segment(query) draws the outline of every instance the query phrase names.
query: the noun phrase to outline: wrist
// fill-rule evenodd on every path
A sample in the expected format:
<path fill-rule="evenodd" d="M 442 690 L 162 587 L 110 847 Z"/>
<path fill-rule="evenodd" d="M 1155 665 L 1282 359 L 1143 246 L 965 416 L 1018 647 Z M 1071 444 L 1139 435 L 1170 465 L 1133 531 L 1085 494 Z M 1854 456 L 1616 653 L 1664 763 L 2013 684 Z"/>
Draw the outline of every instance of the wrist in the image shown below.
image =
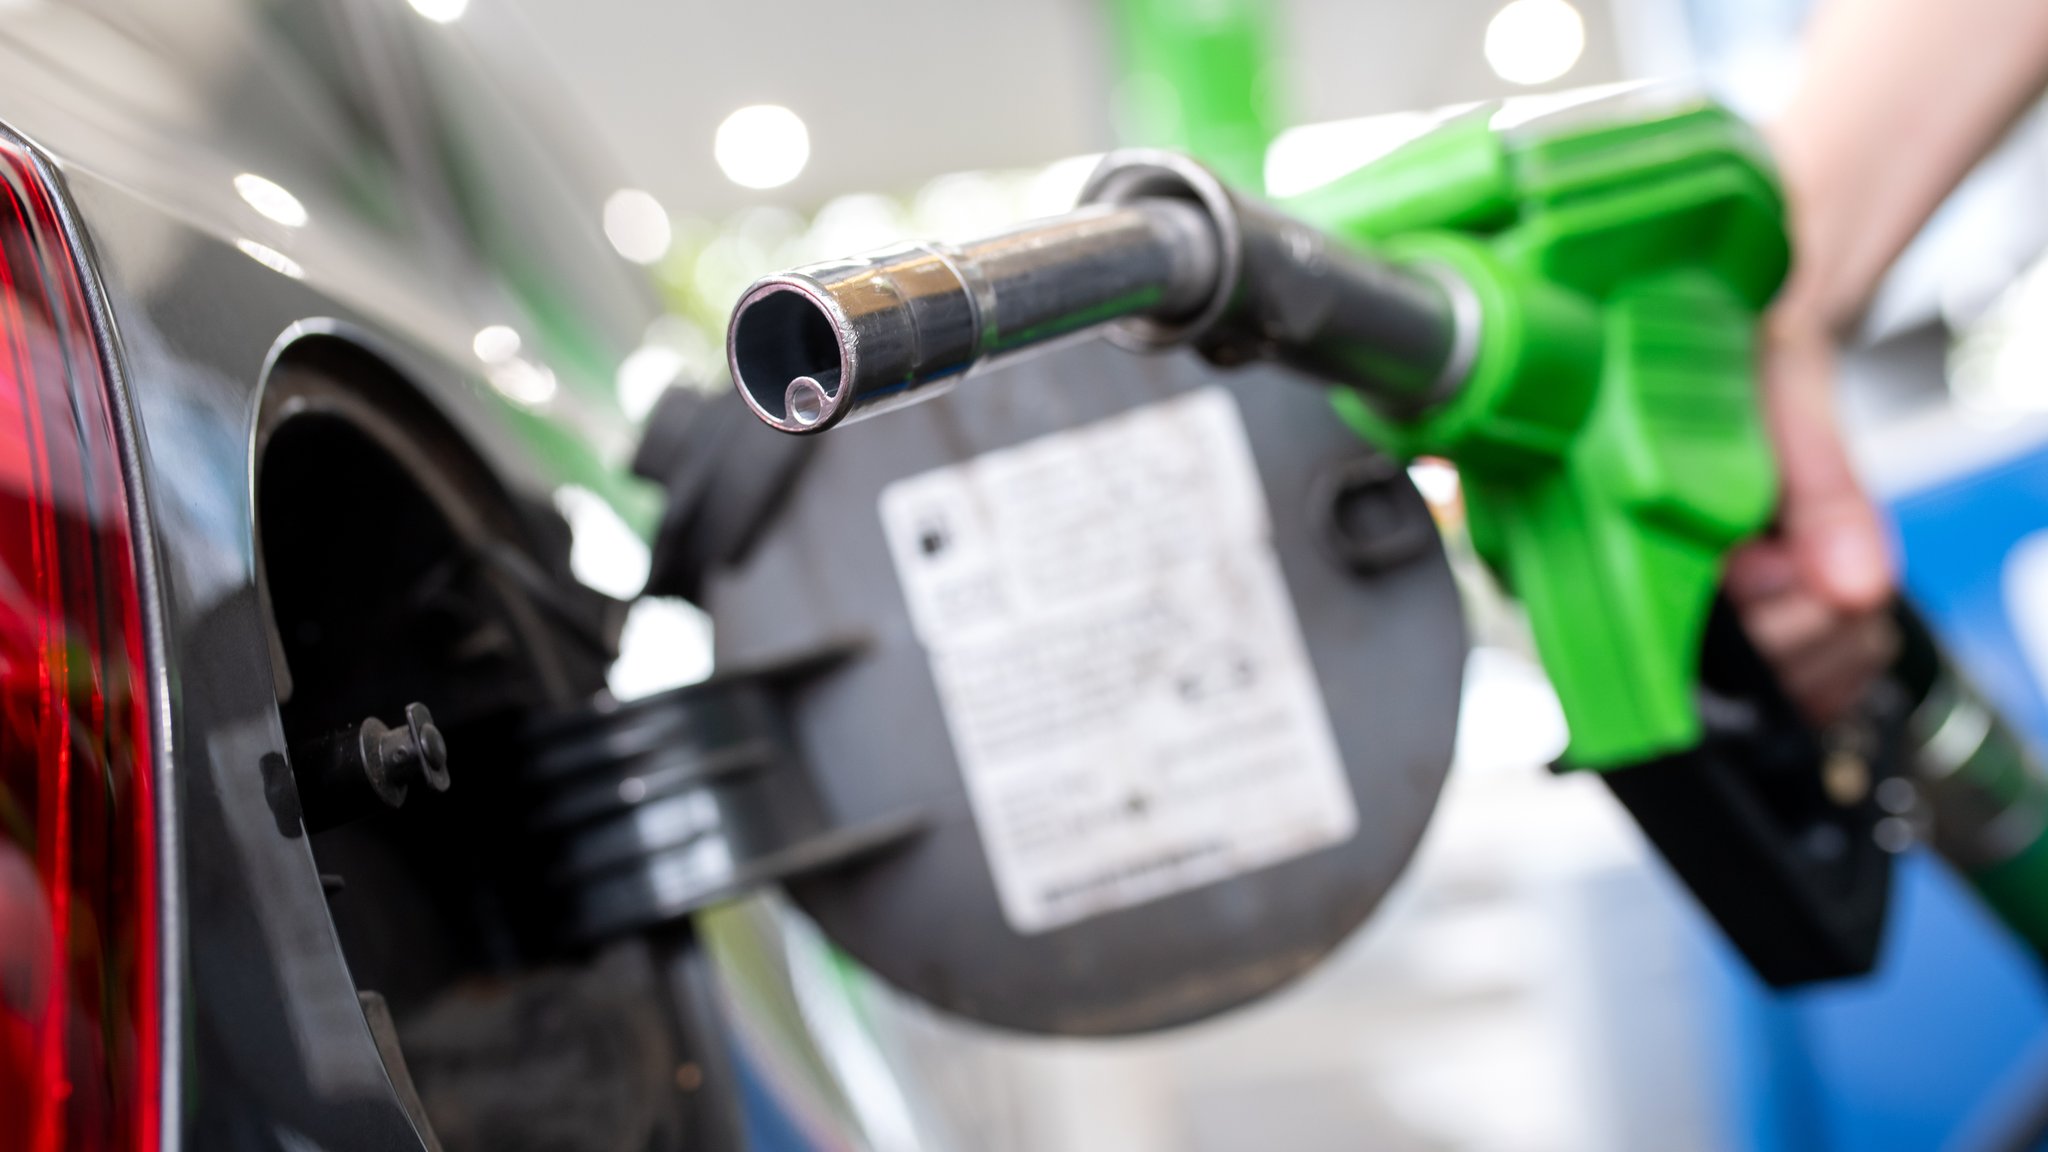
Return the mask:
<path fill-rule="evenodd" d="M 1776 163 L 1791 251 L 1791 265 L 1785 282 L 1772 306 L 1770 320 L 1774 335 L 1814 334 L 1832 338 L 1851 325 L 1858 303 L 1844 300 L 1840 287 L 1841 247 L 1828 223 L 1828 213 L 1814 211 L 1818 204 L 1842 205 L 1842 198 L 1826 189 L 1826 158 L 1815 154 L 1814 133 L 1802 130 L 1796 108 L 1764 132 Z"/>

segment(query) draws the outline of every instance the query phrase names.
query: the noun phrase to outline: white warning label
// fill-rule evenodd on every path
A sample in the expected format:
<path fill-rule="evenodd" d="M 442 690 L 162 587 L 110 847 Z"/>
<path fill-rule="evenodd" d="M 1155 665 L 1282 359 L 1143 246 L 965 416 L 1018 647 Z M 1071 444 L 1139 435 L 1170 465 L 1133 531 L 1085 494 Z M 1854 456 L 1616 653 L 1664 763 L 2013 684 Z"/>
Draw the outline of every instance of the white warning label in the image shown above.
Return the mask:
<path fill-rule="evenodd" d="M 915 628 L 926 649 L 1006 917 L 1018 932 L 1035 933 L 1289 859 L 1349 838 L 1356 824 L 1355 807 L 1272 542 L 1266 504 L 1236 404 L 1223 389 L 1209 389 L 895 482 L 880 497 L 880 514 Z"/>

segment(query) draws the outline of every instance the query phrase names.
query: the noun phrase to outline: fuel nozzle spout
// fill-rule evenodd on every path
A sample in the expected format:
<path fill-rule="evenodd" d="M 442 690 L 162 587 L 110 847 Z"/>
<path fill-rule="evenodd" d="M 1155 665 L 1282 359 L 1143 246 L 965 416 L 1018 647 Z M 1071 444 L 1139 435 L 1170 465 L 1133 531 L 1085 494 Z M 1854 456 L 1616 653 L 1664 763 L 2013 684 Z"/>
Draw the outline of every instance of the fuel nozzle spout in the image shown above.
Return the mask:
<path fill-rule="evenodd" d="M 1199 165 L 1169 153 L 1127 151 L 1104 160 L 1075 211 L 960 244 L 913 244 L 769 275 L 743 293 L 727 332 L 730 372 L 748 406 L 766 423 L 788 433 L 812 433 L 936 395 L 973 370 L 1098 329 L 1128 346 L 1151 349 L 1190 345 L 1221 363 L 1273 357 L 1331 382 L 1355 386 L 1398 408 L 1426 407 L 1456 392 L 1476 348 L 1477 310 L 1469 290 L 1448 273 L 1387 263 L 1337 245 L 1319 231 L 1230 191 Z"/>

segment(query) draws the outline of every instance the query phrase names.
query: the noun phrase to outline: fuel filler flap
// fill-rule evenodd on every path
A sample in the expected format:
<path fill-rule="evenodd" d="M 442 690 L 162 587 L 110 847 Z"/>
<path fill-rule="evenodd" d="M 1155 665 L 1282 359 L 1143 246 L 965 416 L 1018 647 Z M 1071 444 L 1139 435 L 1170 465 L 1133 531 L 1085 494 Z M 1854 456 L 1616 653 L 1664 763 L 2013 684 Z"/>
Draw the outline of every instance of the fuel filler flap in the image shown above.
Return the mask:
<path fill-rule="evenodd" d="M 1031 380 L 974 381 L 938 401 L 818 439 L 739 558 L 702 578 L 721 668 L 817 667 L 781 689 L 788 738 L 832 827 L 911 821 L 918 831 L 859 859 L 785 879 L 797 901 L 838 945 L 905 991 L 949 1011 L 1002 1027 L 1063 1034 L 1130 1033 L 1199 1019 L 1260 996 L 1316 964 L 1370 914 L 1416 847 L 1450 764 L 1465 644 L 1458 599 L 1434 524 L 1404 471 L 1346 431 L 1319 390 L 1276 368 L 1219 372 L 1187 356 L 1141 358 L 1096 341 L 1001 370 Z"/>

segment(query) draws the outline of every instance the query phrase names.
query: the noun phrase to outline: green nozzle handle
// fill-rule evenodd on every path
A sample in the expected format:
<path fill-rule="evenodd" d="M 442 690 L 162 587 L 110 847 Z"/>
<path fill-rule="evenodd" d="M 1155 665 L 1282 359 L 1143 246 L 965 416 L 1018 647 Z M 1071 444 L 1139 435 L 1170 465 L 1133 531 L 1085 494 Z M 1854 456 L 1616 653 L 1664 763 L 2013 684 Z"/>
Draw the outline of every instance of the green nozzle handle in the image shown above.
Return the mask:
<path fill-rule="evenodd" d="M 1781 201 L 1760 142 L 1747 125 L 1711 103 L 1643 110 L 1628 104 L 1576 111 L 1564 128 L 1534 124 L 1503 134 L 1478 116 L 1458 121 L 1286 207 L 1391 258 L 1452 267 L 1483 303 L 1478 355 L 1464 388 L 1453 401 L 1412 419 L 1356 395 L 1339 396 L 1339 410 L 1363 433 L 1400 454 L 1446 456 L 1460 467 L 1474 546 L 1527 612 L 1544 665 L 1557 688 L 1571 733 L 1566 762 L 1586 769 L 1616 769 L 1695 747 L 1703 736 L 1695 698 L 1704 630 L 1728 552 L 1766 527 L 1776 505 L 1776 471 L 1755 395 L 1757 319 L 1784 277 L 1789 257 Z"/>

